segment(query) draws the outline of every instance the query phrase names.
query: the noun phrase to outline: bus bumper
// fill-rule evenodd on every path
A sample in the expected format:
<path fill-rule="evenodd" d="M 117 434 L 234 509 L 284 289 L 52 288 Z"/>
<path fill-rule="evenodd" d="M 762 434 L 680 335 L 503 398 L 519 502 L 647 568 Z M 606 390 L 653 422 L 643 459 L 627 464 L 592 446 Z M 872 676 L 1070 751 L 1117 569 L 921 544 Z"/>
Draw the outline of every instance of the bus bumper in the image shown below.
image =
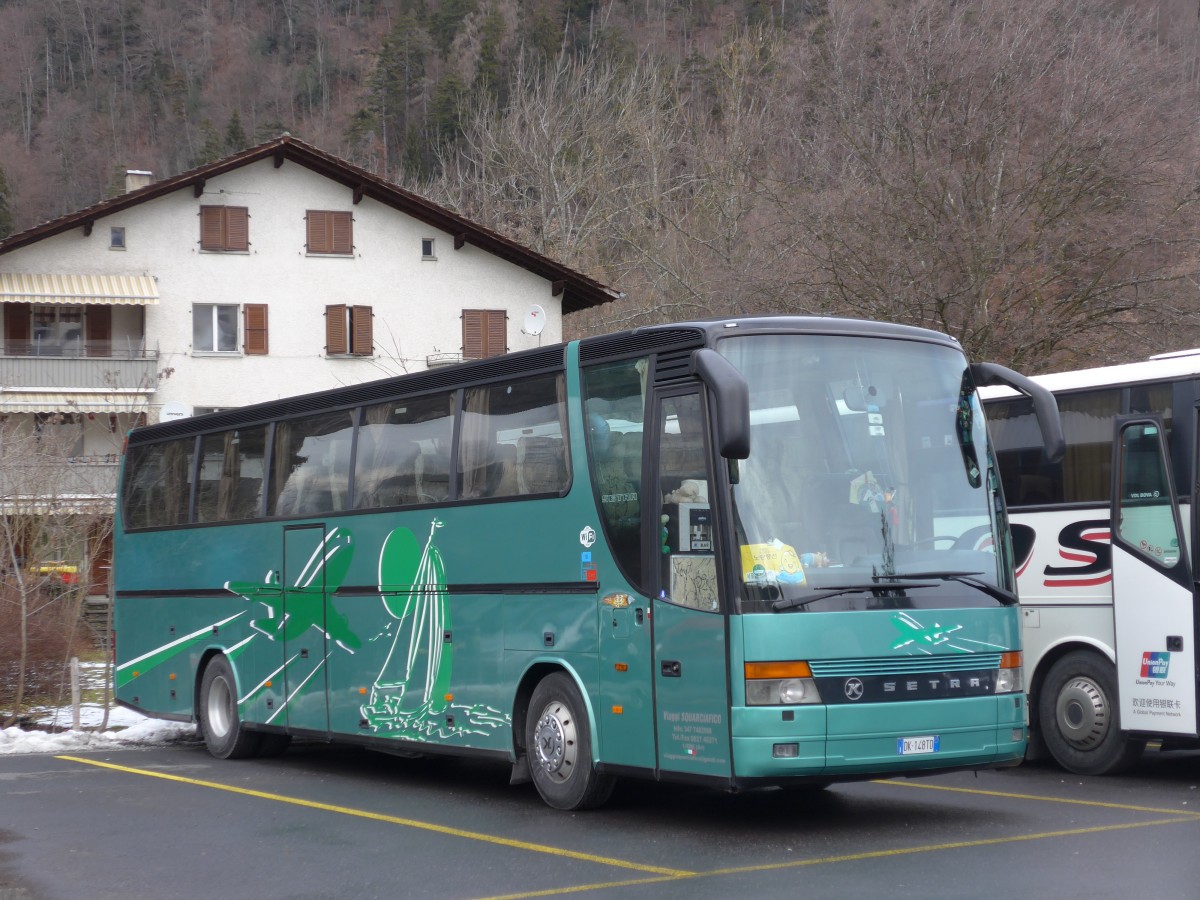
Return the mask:
<path fill-rule="evenodd" d="M 732 716 L 734 773 L 739 778 L 826 776 L 835 779 L 879 772 L 902 774 L 963 768 L 1004 766 L 1018 763 L 1024 755 L 1027 740 L 1025 694 L 1008 694 L 990 697 L 872 704 L 799 707 L 734 707 Z"/>

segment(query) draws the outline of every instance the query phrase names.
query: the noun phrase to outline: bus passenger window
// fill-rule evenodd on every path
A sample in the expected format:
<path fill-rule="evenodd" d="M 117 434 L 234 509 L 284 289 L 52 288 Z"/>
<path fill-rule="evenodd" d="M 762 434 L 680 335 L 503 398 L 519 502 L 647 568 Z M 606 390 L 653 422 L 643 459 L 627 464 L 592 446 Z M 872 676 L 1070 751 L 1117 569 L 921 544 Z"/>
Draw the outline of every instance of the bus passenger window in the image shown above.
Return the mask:
<path fill-rule="evenodd" d="M 316 515 L 347 509 L 350 465 L 350 451 L 355 412 L 344 410 L 276 423 L 271 476 L 270 508 L 273 515 Z"/>
<path fill-rule="evenodd" d="M 458 468 L 461 496 L 466 499 L 508 497 L 520 495 L 560 493 L 567 488 L 569 468 L 563 432 L 565 417 L 564 379 L 560 374 L 473 388 L 465 390 Z"/>
<path fill-rule="evenodd" d="M 442 501 L 448 497 L 448 462 L 453 423 L 453 394 L 440 394 L 432 396 L 394 400 L 363 408 L 354 468 L 354 507 L 359 509 L 401 506 Z"/>
<path fill-rule="evenodd" d="M 129 528 L 157 527 L 186 524 L 188 520 L 194 439 L 186 439 L 129 448 L 123 490 L 124 527 Z"/>
<path fill-rule="evenodd" d="M 265 426 L 259 426 L 204 436 L 201 446 L 202 457 L 196 504 L 196 522 L 229 521 L 247 519 L 259 515 L 264 472 Z"/>

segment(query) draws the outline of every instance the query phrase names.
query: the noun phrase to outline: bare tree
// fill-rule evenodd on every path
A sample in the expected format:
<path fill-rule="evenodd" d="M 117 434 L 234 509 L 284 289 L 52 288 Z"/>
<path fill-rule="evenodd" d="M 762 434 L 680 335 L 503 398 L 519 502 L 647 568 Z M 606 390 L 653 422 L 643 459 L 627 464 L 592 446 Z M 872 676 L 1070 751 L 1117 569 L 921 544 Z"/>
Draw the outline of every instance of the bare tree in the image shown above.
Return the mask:
<path fill-rule="evenodd" d="M 796 146 L 814 147 L 805 181 L 812 203 L 793 204 L 794 191 L 781 191 L 778 208 L 803 211 L 794 221 L 805 231 L 814 274 L 806 289 L 833 310 L 936 327 L 958 336 L 972 353 L 1021 365 L 1041 365 L 1074 352 L 1103 359 L 1095 343 L 1132 324 L 1161 322 L 1160 311 L 1195 306 L 1195 293 L 1185 279 L 1195 266 L 1195 129 L 1191 118 L 1196 88 L 1178 51 L 1157 40 L 1153 22 L 1090 0 L 957 4 L 922 0 L 900 5 L 889 15 L 863 4 L 831 3 L 828 26 L 823 35 L 819 93 L 805 121 L 795 121 Z"/>
<path fill-rule="evenodd" d="M 0 618 L 6 625 L 4 639 L 12 644 L 0 657 L 9 662 L 2 674 L 3 697 L 12 703 L 4 724 L 10 725 L 21 717 L 29 687 L 44 692 L 64 670 L 62 664 L 85 639 L 80 629 L 80 610 L 87 590 L 89 546 L 111 522 L 111 500 L 99 500 L 112 490 L 107 480 L 111 471 L 75 464 L 75 440 L 70 429 L 62 427 L 64 415 L 7 417 L 0 425 Z"/>

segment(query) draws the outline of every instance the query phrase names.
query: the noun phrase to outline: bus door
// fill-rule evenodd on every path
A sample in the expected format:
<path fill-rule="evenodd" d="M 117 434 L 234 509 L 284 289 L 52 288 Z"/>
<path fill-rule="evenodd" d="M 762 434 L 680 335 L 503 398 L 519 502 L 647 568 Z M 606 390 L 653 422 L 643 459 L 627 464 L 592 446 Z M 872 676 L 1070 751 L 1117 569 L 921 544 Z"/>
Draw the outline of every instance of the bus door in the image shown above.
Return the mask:
<path fill-rule="evenodd" d="M 288 728 L 328 732 L 327 677 L 326 657 L 329 651 L 326 627 L 325 563 L 328 538 L 323 524 L 284 527 L 283 577 L 284 693 Z"/>
<path fill-rule="evenodd" d="M 727 778 L 731 772 L 727 637 L 724 601 L 720 594 L 714 540 L 717 533 L 709 501 L 710 481 L 708 469 L 707 433 L 701 394 L 695 391 L 658 397 L 651 459 L 657 461 L 656 483 L 645 504 L 658 526 L 646 544 L 658 563 L 647 568 L 653 590 L 654 681 L 658 762 L 661 771 Z"/>
<path fill-rule="evenodd" d="M 1150 417 L 1117 420 L 1111 515 L 1113 600 L 1121 726 L 1122 730 L 1187 735 L 1195 734 L 1197 721 L 1195 597 L 1162 420 Z"/>

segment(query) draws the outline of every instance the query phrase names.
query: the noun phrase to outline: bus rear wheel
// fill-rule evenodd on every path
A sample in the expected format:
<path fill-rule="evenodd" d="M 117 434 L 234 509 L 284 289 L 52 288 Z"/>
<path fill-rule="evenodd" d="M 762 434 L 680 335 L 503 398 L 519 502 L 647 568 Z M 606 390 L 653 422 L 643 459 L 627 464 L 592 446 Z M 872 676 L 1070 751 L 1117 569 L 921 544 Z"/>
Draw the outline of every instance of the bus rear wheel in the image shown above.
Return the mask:
<path fill-rule="evenodd" d="M 240 719 L 238 712 L 236 683 L 231 665 L 225 656 L 214 656 L 204 670 L 201 685 L 199 714 L 201 729 L 208 752 L 215 758 L 224 759 L 246 758 L 257 754 L 261 743 L 261 735 L 246 729 Z"/>
<path fill-rule="evenodd" d="M 597 774 L 592 762 L 589 727 L 582 698 L 573 680 L 566 673 L 556 672 L 543 679 L 533 691 L 526 723 L 526 749 L 531 777 L 540 795 L 549 806 L 563 810 L 576 810 L 598 807 L 608 800 L 615 784 L 614 777 Z"/>
<path fill-rule="evenodd" d="M 1077 774 L 1090 775 L 1118 774 L 1131 768 L 1139 759 L 1145 742 L 1128 739 L 1119 729 L 1115 671 L 1110 662 L 1089 651 L 1074 651 L 1059 659 L 1051 668 L 1041 689 L 1038 701 L 1038 720 L 1047 749 L 1062 767 Z"/>

